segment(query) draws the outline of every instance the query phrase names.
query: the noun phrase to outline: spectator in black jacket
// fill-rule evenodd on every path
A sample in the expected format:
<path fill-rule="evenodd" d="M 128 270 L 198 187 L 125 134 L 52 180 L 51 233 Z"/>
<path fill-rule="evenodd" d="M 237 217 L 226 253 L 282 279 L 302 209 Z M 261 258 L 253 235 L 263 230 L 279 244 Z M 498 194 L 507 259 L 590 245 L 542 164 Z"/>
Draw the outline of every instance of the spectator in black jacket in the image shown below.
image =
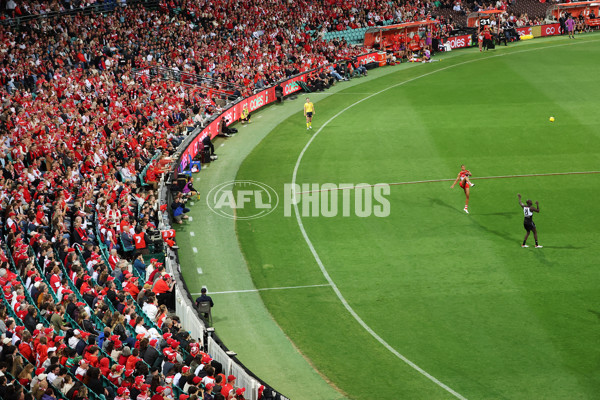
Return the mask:
<path fill-rule="evenodd" d="M 37 311 L 34 306 L 28 306 L 28 311 L 25 317 L 24 318 L 23 322 L 26 328 L 33 334 L 34 330 L 36 329 L 37 321 Z"/>
<path fill-rule="evenodd" d="M 162 359 L 161 355 L 154 346 L 156 345 L 157 341 L 156 339 L 149 340 L 145 337 L 140 343 L 140 355 L 147 364 L 151 367 L 158 366 L 162 363 Z"/>
<path fill-rule="evenodd" d="M 67 313 L 73 320 L 77 320 L 76 319 L 78 312 L 76 304 L 76 298 L 75 294 L 71 293 L 67 298 L 66 314 Z"/>
<path fill-rule="evenodd" d="M 107 286 L 108 290 L 106 294 L 106 297 L 112 304 L 114 308 L 118 303 L 117 294 L 115 290 L 115 284 L 111 281 L 109 282 L 108 282 L 106 286 Z"/>
<path fill-rule="evenodd" d="M 201 302 L 209 302 L 211 308 L 214 307 L 214 303 L 211 297 L 207 295 L 207 290 L 204 286 L 201 290 L 201 296 L 199 296 L 196 300 L 196 307 L 198 307 Z M 204 317 L 208 319 L 208 314 L 205 314 Z"/>

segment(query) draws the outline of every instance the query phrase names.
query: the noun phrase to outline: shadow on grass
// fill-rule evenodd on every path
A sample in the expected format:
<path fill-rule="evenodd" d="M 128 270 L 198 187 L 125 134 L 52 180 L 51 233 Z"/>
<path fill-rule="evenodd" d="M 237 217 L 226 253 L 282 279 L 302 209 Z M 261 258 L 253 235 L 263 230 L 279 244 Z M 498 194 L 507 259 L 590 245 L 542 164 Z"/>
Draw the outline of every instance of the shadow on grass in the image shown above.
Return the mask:
<path fill-rule="evenodd" d="M 600 319 L 600 312 L 595 310 L 589 309 L 588 310 L 589 312 L 593 314 Z"/>
<path fill-rule="evenodd" d="M 498 212 L 497 213 L 493 213 L 479 214 L 476 215 L 480 216 L 502 216 L 508 218 L 510 218 L 514 216 L 516 214 L 513 212 Z"/>
<path fill-rule="evenodd" d="M 445 202 L 440 199 L 436 198 L 430 198 L 430 201 L 432 205 L 435 205 L 445 207 L 457 212 L 462 213 L 464 213 L 464 211 L 460 210 L 453 206 Z"/>
<path fill-rule="evenodd" d="M 518 243 L 519 239 L 511 236 L 504 232 L 498 231 L 487 227 L 476 220 L 472 214 L 469 219 L 476 227 L 485 232 L 492 234 L 512 243 Z M 459 213 L 465 213 L 461 209 L 457 209 L 457 208 L 445 202 L 440 199 L 435 198 L 431 198 L 430 200 L 433 206 L 434 205 L 445 207 L 455 211 Z M 496 215 L 509 216 L 512 214 L 509 212 L 505 213 L 482 214 L 485 215 Z"/>

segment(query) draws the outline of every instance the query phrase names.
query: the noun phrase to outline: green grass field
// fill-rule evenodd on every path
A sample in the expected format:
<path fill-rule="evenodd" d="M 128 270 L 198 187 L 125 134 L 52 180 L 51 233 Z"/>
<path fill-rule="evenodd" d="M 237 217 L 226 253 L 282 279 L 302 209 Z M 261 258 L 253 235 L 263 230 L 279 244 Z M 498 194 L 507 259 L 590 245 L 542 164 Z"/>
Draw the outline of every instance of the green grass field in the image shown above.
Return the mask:
<path fill-rule="evenodd" d="M 231 179 L 260 181 L 274 188 L 282 199 L 298 162 L 296 183 L 374 184 L 454 179 L 463 162 L 471 170 L 476 186 L 471 190 L 470 215 L 463 213 L 464 193 L 446 181 L 389 186 L 389 217 L 303 217 L 299 220 L 322 263 L 322 271 L 304 237 L 295 214 L 285 216 L 283 204 L 265 218 L 231 221 L 210 212 L 204 201 L 192 205 L 193 222 L 177 227 L 183 275 L 192 294 L 207 284 L 217 304 L 213 313 L 216 331 L 252 371 L 292 399 L 535 399 L 600 399 L 600 351 L 597 345 L 600 332 L 600 275 L 597 271 L 600 174 L 583 174 L 484 179 L 480 177 L 600 171 L 598 72 L 600 61 L 600 35 L 592 34 L 572 40 L 557 38 L 525 42 L 482 54 L 473 49 L 442 55 L 443 61 L 375 70 L 369 78 L 340 84 L 326 94 L 310 94 L 317 110 L 312 131 L 306 131 L 302 111 L 302 98 L 262 110 L 236 137 L 217 144 L 220 159 L 197 175 L 203 196 L 212 187 Z M 543 249 L 519 247 L 525 233 L 516 193 L 540 202 L 541 213 L 534 216 Z M 236 211 L 242 217 L 257 212 L 249 205 Z M 399 358 L 399 354 L 426 372 L 430 379 Z M 262 290 L 298 286 L 294 289 Z M 349 310 L 364 322 L 362 326 Z"/>
<path fill-rule="evenodd" d="M 532 43 L 485 54 L 471 52 L 444 61 L 405 69 L 362 85 L 357 85 L 316 103 L 315 130 L 306 132 L 301 111 L 275 128 L 244 161 L 236 178 L 266 182 L 283 196 L 283 185 L 292 182 L 293 167 L 311 135 L 318 133 L 300 161 L 296 183 L 385 183 L 454 178 L 464 162 L 474 175 L 469 216 L 463 212 L 464 196 L 460 188 L 450 189 L 451 181 L 391 186 L 389 217 L 303 217 L 302 223 L 323 264 L 351 308 L 387 344 L 463 397 L 475 399 L 588 399 L 600 397 L 600 355 L 598 344 L 600 305 L 597 238 L 600 220 L 595 201 L 600 192 L 600 175 L 595 174 L 475 180 L 479 177 L 588 171 L 600 170 L 598 71 L 600 48 L 597 36 L 587 36 L 585 43 L 562 41 Z M 454 396 L 406 364 L 369 334 L 344 307 L 330 286 L 264 291 L 260 295 L 278 324 L 318 370 L 352 399 L 442 399 Z M 239 239 L 257 289 L 328 284 L 300 231 L 295 215 L 286 218 L 281 206 L 267 217 L 236 223 Z M 543 249 L 522 249 L 522 213 L 515 194 L 540 201 L 541 213 L 534 216 Z M 239 215 L 250 215 L 256 211 L 246 206 Z"/>

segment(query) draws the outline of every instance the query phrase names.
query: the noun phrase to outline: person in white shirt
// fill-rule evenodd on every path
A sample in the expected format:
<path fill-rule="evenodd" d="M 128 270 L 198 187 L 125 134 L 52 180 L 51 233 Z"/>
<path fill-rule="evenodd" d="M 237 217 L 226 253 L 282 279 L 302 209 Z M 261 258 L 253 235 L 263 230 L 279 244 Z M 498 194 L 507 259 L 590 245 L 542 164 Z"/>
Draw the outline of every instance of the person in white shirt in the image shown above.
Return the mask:
<path fill-rule="evenodd" d="M 156 297 L 150 297 L 143 306 L 142 309 L 146 314 L 150 320 L 154 321 L 158 312 L 158 305 Z"/>

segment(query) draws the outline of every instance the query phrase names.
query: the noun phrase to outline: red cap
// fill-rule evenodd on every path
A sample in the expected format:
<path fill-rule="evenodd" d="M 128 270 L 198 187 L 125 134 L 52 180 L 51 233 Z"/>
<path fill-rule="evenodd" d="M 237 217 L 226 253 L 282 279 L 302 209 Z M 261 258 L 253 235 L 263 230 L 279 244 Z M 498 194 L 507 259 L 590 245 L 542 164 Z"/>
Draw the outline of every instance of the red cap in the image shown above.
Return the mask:
<path fill-rule="evenodd" d="M 154 338 L 149 341 L 150 346 L 155 346 L 157 343 L 158 342 L 156 338 Z"/>
<path fill-rule="evenodd" d="M 54 333 L 54 329 L 50 327 L 46 327 L 48 328 L 44 329 L 44 334 L 49 335 Z"/>
<path fill-rule="evenodd" d="M 200 377 L 196 376 L 193 379 L 193 383 L 197 385 L 197 384 L 201 382 L 202 379 Z"/>
<path fill-rule="evenodd" d="M 183 366 L 182 369 L 182 373 L 184 373 L 184 374 L 190 371 L 191 368 L 188 366 Z"/>
<path fill-rule="evenodd" d="M 126 367 L 122 365 L 118 365 L 114 368 L 116 368 L 116 371 L 120 372 L 121 371 Z"/>
<path fill-rule="evenodd" d="M 133 369 L 127 369 L 125 372 L 125 376 L 128 377 L 132 375 L 134 371 Z"/>
<path fill-rule="evenodd" d="M 163 334 L 163 338 L 166 340 L 170 338 L 171 338 L 172 334 L 173 333 L 166 332 L 168 333 Z"/>
<path fill-rule="evenodd" d="M 45 370 L 44 368 L 38 368 L 35 370 L 35 374 L 38 375 L 43 374 Z"/>
<path fill-rule="evenodd" d="M 243 388 L 238 388 L 235 393 L 235 394 L 239 396 L 240 395 L 242 395 L 245 391 L 247 389 Z"/>
<path fill-rule="evenodd" d="M 174 339 L 171 343 L 171 346 L 173 349 L 178 348 L 176 347 L 180 345 L 180 342 L 175 340 Z"/>
<path fill-rule="evenodd" d="M 124 387 L 120 387 L 117 392 L 119 396 L 121 396 L 125 394 L 125 393 L 129 394 L 129 390 L 128 389 Z"/>
<path fill-rule="evenodd" d="M 212 390 L 214 388 L 215 384 L 211 382 L 207 383 L 205 386 L 207 391 L 208 390 Z"/>
<path fill-rule="evenodd" d="M 164 391 L 166 388 L 162 386 L 158 386 L 156 389 L 156 393 L 160 393 Z"/>
<path fill-rule="evenodd" d="M 186 394 L 182 394 L 179 396 L 179 400 L 187 400 L 190 396 Z"/>
<path fill-rule="evenodd" d="M 231 382 L 237 378 L 233 375 L 229 375 L 228 377 L 227 375 L 227 381 L 230 382 Z"/>

